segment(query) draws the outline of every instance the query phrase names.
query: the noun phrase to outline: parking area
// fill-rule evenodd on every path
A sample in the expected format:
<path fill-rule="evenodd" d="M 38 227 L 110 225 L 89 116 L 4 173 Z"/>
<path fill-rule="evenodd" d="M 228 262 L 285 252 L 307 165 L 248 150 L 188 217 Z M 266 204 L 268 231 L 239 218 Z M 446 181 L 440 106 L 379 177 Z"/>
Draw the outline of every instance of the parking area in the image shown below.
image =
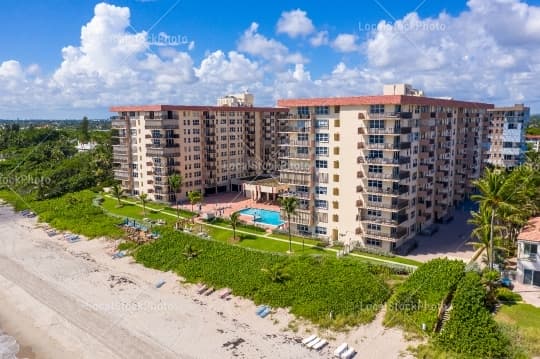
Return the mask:
<path fill-rule="evenodd" d="M 407 257 L 418 261 L 425 262 L 435 258 L 445 257 L 459 259 L 467 261 L 471 259 L 475 251 L 474 247 L 470 243 L 470 234 L 473 227 L 466 222 L 470 216 L 471 207 L 464 207 L 466 208 L 456 209 L 453 215 L 454 219 L 449 224 L 438 224 L 438 231 L 432 235 L 418 235 L 416 238 L 418 245 Z"/>

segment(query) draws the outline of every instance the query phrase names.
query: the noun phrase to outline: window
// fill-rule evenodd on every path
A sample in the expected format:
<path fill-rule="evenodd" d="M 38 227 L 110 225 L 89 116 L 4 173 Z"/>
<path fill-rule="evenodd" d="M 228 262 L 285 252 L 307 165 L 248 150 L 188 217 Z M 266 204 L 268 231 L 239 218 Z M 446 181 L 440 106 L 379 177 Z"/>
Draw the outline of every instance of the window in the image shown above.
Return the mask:
<path fill-rule="evenodd" d="M 301 106 L 297 108 L 297 114 L 301 116 L 309 116 L 309 107 L 305 106 Z"/>
<path fill-rule="evenodd" d="M 339 222 L 339 216 L 336 214 L 335 213 L 332 217 L 333 222 Z"/>
<path fill-rule="evenodd" d="M 328 209 L 328 202 L 326 200 L 322 200 L 316 199 L 315 202 L 315 207 L 319 209 Z"/>
<path fill-rule="evenodd" d="M 381 150 L 370 150 L 369 153 L 369 158 L 383 158 L 383 151 Z"/>
<path fill-rule="evenodd" d="M 382 188 L 383 184 L 383 182 L 379 180 L 368 180 L 368 187 L 373 187 Z"/>
<path fill-rule="evenodd" d="M 378 210 L 373 210 L 369 209 L 367 212 L 368 216 L 381 217 L 382 215 L 382 211 Z"/>
<path fill-rule="evenodd" d="M 382 242 L 379 240 L 371 238 L 367 238 L 366 241 L 366 245 L 371 246 L 381 247 L 382 246 Z"/>
<path fill-rule="evenodd" d="M 334 161 L 333 164 L 333 168 L 335 169 L 339 169 L 339 161 Z"/>
<path fill-rule="evenodd" d="M 333 177 L 333 181 L 335 182 L 339 182 L 340 179 L 338 174 L 334 174 Z"/>
<path fill-rule="evenodd" d="M 518 127 L 516 123 L 509 123 L 508 125 L 508 129 L 518 129 Z"/>
<path fill-rule="evenodd" d="M 339 209 L 339 203 L 340 202 L 336 201 L 331 202 L 333 203 L 333 209 Z"/>
<path fill-rule="evenodd" d="M 528 243 L 524 243 L 523 247 L 524 251 L 523 252 L 525 256 L 535 256 L 537 253 L 538 255 L 538 245 L 536 244 Z"/>
<path fill-rule="evenodd" d="M 317 142 L 329 143 L 329 135 L 327 134 L 321 133 L 317 133 L 315 138 Z"/>
<path fill-rule="evenodd" d="M 368 201 L 373 202 L 382 202 L 382 196 L 380 195 L 375 195 L 369 194 L 368 197 Z"/>
<path fill-rule="evenodd" d="M 325 160 L 315 160 L 316 168 L 323 169 L 329 168 L 328 167 L 328 162 Z"/>
<path fill-rule="evenodd" d="M 370 135 L 369 138 L 369 143 L 372 144 L 380 144 L 384 143 L 384 136 L 382 135 Z"/>
<path fill-rule="evenodd" d="M 339 128 L 340 126 L 340 121 L 339 119 L 335 119 L 334 122 L 334 127 Z"/>
<path fill-rule="evenodd" d="M 315 109 L 315 113 L 319 115 L 328 115 L 329 113 L 329 107 L 327 106 L 316 106 Z"/>
<path fill-rule="evenodd" d="M 316 155 L 321 156 L 328 156 L 329 150 L 328 152 L 328 147 L 316 147 L 316 152 L 315 150 Z"/>
<path fill-rule="evenodd" d="M 339 189 L 340 188 L 336 187 L 334 188 L 333 189 L 333 195 L 335 196 L 339 196 Z"/>
<path fill-rule="evenodd" d="M 370 105 L 370 113 L 373 114 L 380 114 L 384 113 L 384 104 L 373 104 L 375 105 Z"/>
<path fill-rule="evenodd" d="M 327 234 L 327 229 L 324 227 L 317 226 L 315 229 L 315 232 L 316 234 L 325 235 Z"/>
<path fill-rule="evenodd" d="M 326 195 L 327 193 L 327 187 L 316 186 L 315 189 L 315 193 L 319 195 Z"/>
<path fill-rule="evenodd" d="M 383 173 L 383 166 L 377 165 L 369 165 L 368 167 L 368 171 L 371 173 Z"/>
<path fill-rule="evenodd" d="M 297 134 L 297 140 L 300 141 L 308 141 L 308 134 L 303 133 L 301 134 Z"/>
<path fill-rule="evenodd" d="M 369 120 L 369 128 L 376 128 L 380 129 L 385 127 L 385 125 L 384 120 Z"/>
<path fill-rule="evenodd" d="M 377 224 L 369 223 L 367 224 L 367 228 L 368 230 L 377 231 L 381 231 L 381 225 Z"/>
<path fill-rule="evenodd" d="M 340 134 L 338 133 L 334 133 L 334 141 L 340 141 Z"/>
<path fill-rule="evenodd" d="M 317 119 L 315 122 L 315 127 L 321 129 L 328 129 L 329 125 L 329 124 L 328 120 Z"/>

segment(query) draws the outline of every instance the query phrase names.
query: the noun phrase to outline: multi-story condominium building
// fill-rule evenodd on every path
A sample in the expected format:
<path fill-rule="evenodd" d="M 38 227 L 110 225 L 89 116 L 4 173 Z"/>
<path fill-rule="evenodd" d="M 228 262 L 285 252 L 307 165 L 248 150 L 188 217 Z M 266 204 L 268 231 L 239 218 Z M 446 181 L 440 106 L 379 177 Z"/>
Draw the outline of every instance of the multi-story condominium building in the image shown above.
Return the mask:
<path fill-rule="evenodd" d="M 528 223 L 518 237 L 518 243 L 517 247 L 518 251 L 517 256 L 517 278 L 520 283 L 538 286 L 540 286 L 540 217 L 535 217 L 530 219 Z"/>
<path fill-rule="evenodd" d="M 428 228 L 436 221 L 443 221 L 452 216 L 452 208 L 473 191 L 471 181 L 480 176 L 482 164 L 482 138 L 490 104 L 424 97 L 420 91 L 399 85 L 385 88 L 385 95 L 352 97 L 296 99 L 278 100 L 278 106 L 290 109 L 288 117 L 282 120 L 282 160 L 280 174 L 280 182 L 289 186 L 288 192 L 282 195 L 296 197 L 300 203 L 292 220 L 292 230 L 297 233 L 324 237 L 331 240 L 389 251 L 397 248 L 421 231 Z"/>
<path fill-rule="evenodd" d="M 236 179 L 268 172 L 276 171 L 279 149 L 279 120 L 287 115 L 287 109 L 264 107 L 254 107 L 252 95 L 244 94 L 233 97 L 227 97 L 228 101 L 220 99 L 221 106 L 193 106 L 189 105 L 177 106 L 164 105 L 111 107 L 111 112 L 118 113 L 112 120 L 114 135 L 113 153 L 115 178 L 121 181 L 123 188 L 131 194 L 147 193 L 152 200 L 172 202 L 185 199 L 187 192 L 195 190 L 207 194 L 237 189 Z M 183 178 L 182 193 L 176 194 L 172 192 L 168 184 L 168 177 L 175 173 L 180 173 Z M 268 164 L 274 162 L 274 167 Z"/>
<path fill-rule="evenodd" d="M 540 135 L 526 135 L 526 142 L 529 147 L 530 145 L 531 150 L 538 152 L 540 152 Z"/>
<path fill-rule="evenodd" d="M 517 104 L 512 107 L 498 107 L 488 110 L 489 116 L 489 128 L 484 139 L 485 152 L 484 159 L 485 163 L 510 169 L 519 165 L 524 161 L 527 148 L 525 137 L 530 115 L 530 109 L 522 104 Z"/>

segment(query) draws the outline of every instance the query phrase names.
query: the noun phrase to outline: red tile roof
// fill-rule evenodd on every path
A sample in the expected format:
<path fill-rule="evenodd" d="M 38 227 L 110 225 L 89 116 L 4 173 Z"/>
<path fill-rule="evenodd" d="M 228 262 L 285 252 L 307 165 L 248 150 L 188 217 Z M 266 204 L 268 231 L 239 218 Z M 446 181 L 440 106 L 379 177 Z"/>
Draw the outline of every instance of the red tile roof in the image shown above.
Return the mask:
<path fill-rule="evenodd" d="M 540 135 L 526 135 L 526 140 L 540 140 Z"/>
<path fill-rule="evenodd" d="M 178 105 L 164 105 L 159 104 L 155 105 L 139 105 L 117 106 L 110 107 L 109 112 L 135 112 L 178 111 L 225 111 L 248 112 L 274 112 L 281 111 L 288 112 L 288 108 L 270 107 L 228 107 L 224 106 Z"/>
<path fill-rule="evenodd" d="M 454 100 L 415 96 L 389 95 L 380 95 L 378 96 L 364 96 L 342 97 L 315 98 L 295 99 L 284 99 L 278 100 L 278 106 L 283 107 L 312 106 L 334 106 L 336 105 L 345 106 L 380 104 L 401 104 L 422 105 L 445 106 L 474 107 L 474 108 L 489 109 L 495 106 L 492 104 Z"/>
<path fill-rule="evenodd" d="M 540 217 L 535 217 L 531 219 L 530 219 L 525 227 L 522 231 L 518 236 L 518 240 L 530 241 L 535 242 L 540 242 Z"/>

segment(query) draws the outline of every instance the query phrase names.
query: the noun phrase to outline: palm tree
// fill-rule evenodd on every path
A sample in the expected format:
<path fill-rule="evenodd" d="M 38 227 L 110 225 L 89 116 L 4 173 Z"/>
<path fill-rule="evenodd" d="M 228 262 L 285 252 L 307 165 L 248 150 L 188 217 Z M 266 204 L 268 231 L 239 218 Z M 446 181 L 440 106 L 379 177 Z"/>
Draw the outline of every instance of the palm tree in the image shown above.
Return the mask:
<path fill-rule="evenodd" d="M 169 177 L 168 182 L 169 186 L 172 191 L 174 195 L 175 203 L 176 205 L 177 219 L 179 222 L 179 205 L 177 199 L 177 195 L 180 191 L 183 184 L 183 179 L 181 175 L 179 174 L 173 174 L 173 175 Z"/>
<path fill-rule="evenodd" d="M 289 253 L 292 253 L 292 247 L 291 224 L 291 215 L 295 214 L 298 203 L 297 199 L 293 197 L 286 197 L 281 199 L 280 203 L 281 205 L 281 209 L 286 213 L 288 222 L 289 247 Z M 302 242 L 302 250 L 304 250 L 304 239 Z"/>
<path fill-rule="evenodd" d="M 490 234 L 491 232 L 491 221 L 492 209 L 488 207 L 480 207 L 478 211 L 471 211 L 471 217 L 467 222 L 476 226 L 475 227 L 470 234 L 479 241 L 471 244 L 479 249 L 470 261 L 474 262 L 485 250 L 488 267 L 491 267 L 493 260 L 491 248 Z M 502 230 L 501 226 L 497 226 L 493 229 L 499 232 Z"/>
<path fill-rule="evenodd" d="M 148 194 L 144 193 L 141 193 L 139 196 L 140 202 L 141 200 L 141 204 L 143 207 L 143 216 L 147 215 L 146 214 L 146 205 L 148 197 Z"/>
<path fill-rule="evenodd" d="M 121 198 L 123 195 L 124 191 L 120 186 L 119 184 L 114 184 L 111 189 L 111 191 L 114 197 L 117 199 L 118 203 L 118 207 L 121 207 L 122 205 Z"/>
<path fill-rule="evenodd" d="M 499 169 L 492 169 L 488 168 L 483 177 L 474 182 L 480 193 L 472 196 L 470 198 L 480 203 L 480 207 L 489 208 L 490 212 L 489 237 L 489 253 L 488 258 L 491 258 L 489 269 L 493 270 L 494 248 L 494 241 L 495 221 L 497 217 L 502 211 L 509 212 L 514 212 L 519 211 L 515 201 L 519 197 L 519 192 L 520 188 L 515 186 L 514 181 L 508 180 L 509 176 L 504 172 Z"/>
<path fill-rule="evenodd" d="M 201 192 L 197 191 L 191 191 L 189 192 L 188 193 L 188 199 L 191 205 L 191 211 L 194 212 L 194 205 L 202 201 L 202 196 Z M 193 222 L 194 221 L 195 215 L 192 218 Z"/>
<path fill-rule="evenodd" d="M 233 230 L 233 240 L 236 240 L 236 229 L 237 227 L 240 223 L 240 213 L 238 212 L 233 212 L 230 216 L 230 223 Z"/>

